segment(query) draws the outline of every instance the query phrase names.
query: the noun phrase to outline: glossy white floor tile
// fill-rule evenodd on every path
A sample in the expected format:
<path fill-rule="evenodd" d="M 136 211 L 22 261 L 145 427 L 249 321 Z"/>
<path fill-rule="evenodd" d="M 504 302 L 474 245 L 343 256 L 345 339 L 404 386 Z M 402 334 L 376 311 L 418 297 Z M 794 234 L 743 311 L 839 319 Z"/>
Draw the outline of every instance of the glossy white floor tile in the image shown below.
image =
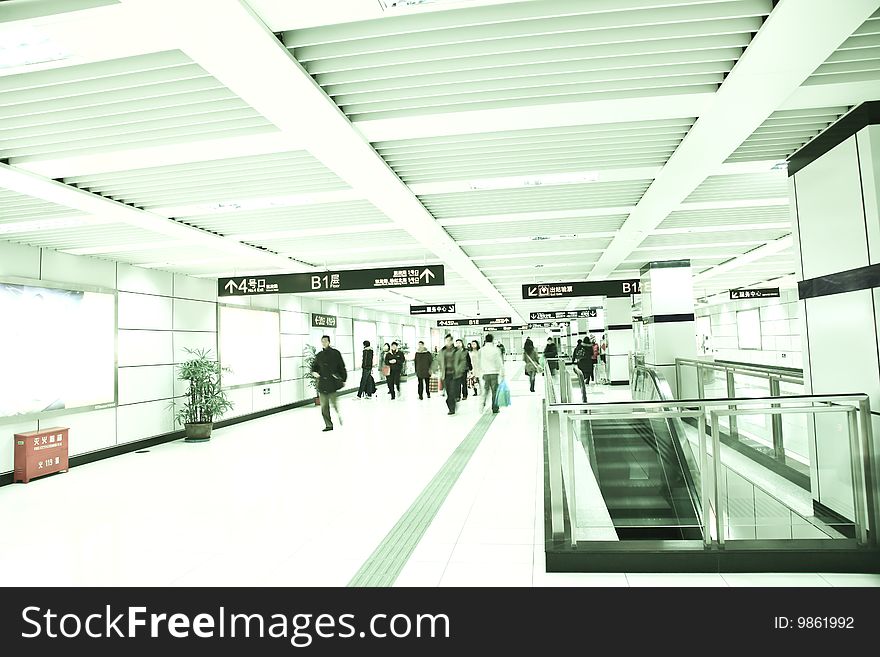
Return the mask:
<path fill-rule="evenodd" d="M 857 574 L 835 573 L 820 573 L 820 576 L 832 586 L 837 587 L 880 587 L 880 574 Z"/>
<path fill-rule="evenodd" d="M 818 574 L 810 573 L 723 573 L 722 576 L 729 586 L 734 587 L 829 587 L 832 585 Z"/>
<path fill-rule="evenodd" d="M 346 586 L 480 418 L 480 396 L 463 401 L 454 417 L 447 416 L 444 398 L 418 401 L 414 381 L 408 381 L 403 400 L 391 401 L 381 388 L 377 399 L 357 401 L 350 396 L 340 398 L 345 425 L 325 434 L 319 410 L 310 406 L 219 430 L 209 443 L 192 445 L 178 442 L 151 448 L 148 454 L 130 454 L 73 469 L 67 474 L 0 489 L 0 523 L 17 531 L 0 533 L 0 581 L 1 585 L 206 586 Z M 395 586 L 880 586 L 880 575 L 546 573 L 544 553 L 543 466 L 541 402 L 542 386 L 530 394 L 527 381 L 515 373 L 510 382 L 514 403 L 499 413 L 401 571 Z M 49 571 L 18 569 L 21 554 L 45 554 L 52 549 L 57 567 Z M 628 397 L 628 389 L 599 386 L 590 389 L 591 401 L 620 401 Z M 52 523 L 37 521 L 51 509 Z"/>
<path fill-rule="evenodd" d="M 538 587 L 626 587 L 630 585 L 625 574 L 621 573 L 542 573 L 536 572 L 533 579 L 533 586 Z"/>
<path fill-rule="evenodd" d="M 728 583 L 719 574 L 709 573 L 638 573 L 625 575 L 630 587 L 727 587 Z"/>

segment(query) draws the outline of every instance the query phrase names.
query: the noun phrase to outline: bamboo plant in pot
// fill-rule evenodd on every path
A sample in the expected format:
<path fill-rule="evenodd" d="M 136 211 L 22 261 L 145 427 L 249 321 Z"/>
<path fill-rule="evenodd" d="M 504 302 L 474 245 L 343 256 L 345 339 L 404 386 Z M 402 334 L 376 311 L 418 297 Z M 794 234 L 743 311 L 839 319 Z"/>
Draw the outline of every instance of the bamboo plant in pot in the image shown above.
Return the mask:
<path fill-rule="evenodd" d="M 209 350 L 199 350 L 185 349 L 191 358 L 178 366 L 178 379 L 189 382 L 184 403 L 176 412 L 176 421 L 184 426 L 187 442 L 202 442 L 210 439 L 214 420 L 233 408 L 233 404 L 228 399 L 221 387 L 221 373 L 229 369 L 222 368 L 219 362 L 213 358 Z"/>
<path fill-rule="evenodd" d="M 318 379 L 312 376 L 312 368 L 316 358 L 317 352 L 316 348 L 312 345 L 306 344 L 303 349 L 303 363 L 302 368 L 304 373 L 304 377 L 308 383 L 314 390 L 314 402 L 316 405 L 320 403 L 318 392 Z"/>

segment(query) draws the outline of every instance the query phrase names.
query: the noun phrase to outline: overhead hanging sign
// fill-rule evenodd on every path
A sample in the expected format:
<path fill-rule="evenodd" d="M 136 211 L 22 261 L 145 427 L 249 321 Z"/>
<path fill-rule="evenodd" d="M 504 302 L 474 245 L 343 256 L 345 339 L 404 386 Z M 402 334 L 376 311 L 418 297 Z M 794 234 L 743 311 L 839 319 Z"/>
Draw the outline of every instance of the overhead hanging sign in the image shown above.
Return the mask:
<path fill-rule="evenodd" d="M 598 312 L 596 308 L 592 308 L 578 311 L 564 311 L 542 312 L 530 312 L 529 317 L 530 322 L 555 321 L 565 319 L 594 318 L 598 316 Z"/>
<path fill-rule="evenodd" d="M 640 294 L 640 279 L 628 279 L 626 280 L 591 281 L 580 281 L 561 283 L 539 283 L 522 285 L 522 299 L 536 299 L 559 298 L 592 296 L 623 297 L 635 294 Z"/>
<path fill-rule="evenodd" d="M 729 291 L 731 300 L 763 298 L 773 298 L 780 297 L 780 288 L 775 288 L 743 289 Z"/>
<path fill-rule="evenodd" d="M 508 325 L 512 324 L 512 317 L 496 317 L 494 318 L 460 319 L 450 320 L 438 320 L 437 325 L 441 327 L 468 326 L 503 325 Z"/>
<path fill-rule="evenodd" d="M 455 303 L 447 303 L 445 304 L 421 305 L 410 305 L 410 315 L 437 314 L 452 314 L 456 312 L 456 308 Z"/>
<path fill-rule="evenodd" d="M 488 332 L 497 331 L 521 331 L 537 329 L 557 328 L 568 327 L 568 322 L 550 322 L 546 323 L 533 323 L 517 325 L 497 326 L 487 326 L 483 327 L 483 330 Z"/>
<path fill-rule="evenodd" d="M 312 327 L 317 328 L 336 328 L 337 324 L 337 317 L 333 316 L 316 313 L 311 313 L 312 323 Z"/>
<path fill-rule="evenodd" d="M 218 296 L 222 297 L 270 294 L 300 293 L 412 287 L 438 286 L 445 284 L 444 265 L 429 265 L 416 268 L 385 268 L 318 272 L 313 274 L 301 273 L 258 276 L 228 277 L 218 279 Z"/>

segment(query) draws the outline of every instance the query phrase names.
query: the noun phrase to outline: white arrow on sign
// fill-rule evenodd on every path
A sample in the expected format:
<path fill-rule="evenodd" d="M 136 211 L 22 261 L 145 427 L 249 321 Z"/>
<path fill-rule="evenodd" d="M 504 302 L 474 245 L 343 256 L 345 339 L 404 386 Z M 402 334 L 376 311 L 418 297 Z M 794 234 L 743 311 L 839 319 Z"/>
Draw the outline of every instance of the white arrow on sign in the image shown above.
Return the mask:
<path fill-rule="evenodd" d="M 528 296 L 532 297 L 537 296 L 537 288 L 533 287 L 529 287 L 527 292 Z"/>
<path fill-rule="evenodd" d="M 435 275 L 431 270 L 426 268 L 422 273 L 421 272 L 419 279 L 424 278 L 426 284 L 430 282 L 430 279 L 435 277 Z"/>
<path fill-rule="evenodd" d="M 231 293 L 237 288 L 233 280 L 229 280 L 225 286 L 226 290 Z"/>

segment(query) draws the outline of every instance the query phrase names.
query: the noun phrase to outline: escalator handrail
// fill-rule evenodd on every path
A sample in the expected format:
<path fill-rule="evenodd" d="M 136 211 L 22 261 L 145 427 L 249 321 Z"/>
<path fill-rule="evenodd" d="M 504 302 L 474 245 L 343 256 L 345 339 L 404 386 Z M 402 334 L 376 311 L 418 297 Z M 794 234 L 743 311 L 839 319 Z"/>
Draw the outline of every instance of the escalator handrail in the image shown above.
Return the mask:
<path fill-rule="evenodd" d="M 689 494 L 690 506 L 695 516 L 700 522 L 701 527 L 704 527 L 703 508 L 701 501 L 701 482 L 695 479 L 696 465 L 690 462 L 681 444 L 687 439 L 680 433 L 674 417 L 665 417 L 665 422 L 672 438 L 672 444 L 679 468 L 684 477 L 684 481 Z M 642 374 L 649 377 L 661 401 L 677 403 L 666 378 L 654 369 L 643 365 L 637 365 L 635 369 L 636 375 Z M 669 480 L 669 475 L 664 469 L 664 474 Z M 661 458 L 661 468 L 664 460 Z"/>

